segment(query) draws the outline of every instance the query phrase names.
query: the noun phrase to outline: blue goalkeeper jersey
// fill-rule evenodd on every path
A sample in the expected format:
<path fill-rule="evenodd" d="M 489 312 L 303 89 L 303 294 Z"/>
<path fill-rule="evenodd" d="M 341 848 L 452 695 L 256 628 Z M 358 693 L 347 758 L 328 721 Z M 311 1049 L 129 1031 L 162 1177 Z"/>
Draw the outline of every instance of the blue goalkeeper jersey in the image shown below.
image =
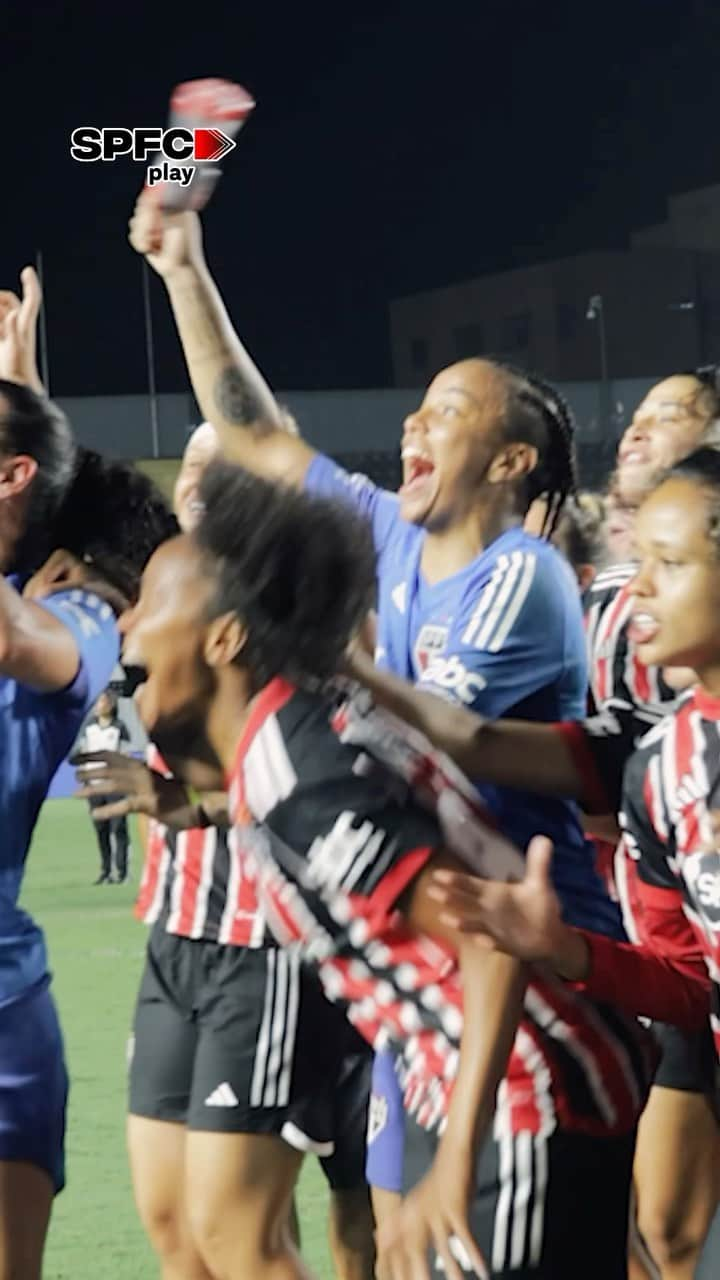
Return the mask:
<path fill-rule="evenodd" d="M 579 591 L 569 566 L 551 545 L 526 533 L 519 525 L 505 532 L 460 571 L 434 584 L 426 582 L 419 567 L 425 531 L 401 518 L 397 496 L 378 488 L 365 476 L 349 474 L 324 455 L 316 455 L 308 469 L 305 488 L 317 494 L 349 501 L 371 522 L 377 554 L 378 604 L 377 662 L 427 690 L 464 705 L 489 719 L 508 717 L 544 722 L 583 719 L 586 713 L 588 681 L 586 649 Z M 623 938 L 621 916 L 596 872 L 593 848 L 585 839 L 574 804 L 480 782 L 477 788 L 505 834 L 523 849 L 535 834 L 547 834 L 555 843 L 554 876 L 566 918 L 573 924 Z"/>
<path fill-rule="evenodd" d="M 115 616 L 109 605 L 90 592 L 76 590 L 56 593 L 41 604 L 71 631 L 78 649 L 78 671 L 68 688 L 54 693 L 39 693 L 8 677 L 0 677 L 0 812 L 3 829 L 0 844 L 0 1007 L 13 1000 L 47 977 L 47 961 L 42 931 L 18 905 L 25 862 L 38 815 L 55 772 L 72 747 L 89 709 L 108 683 L 119 656 L 119 640 Z"/>

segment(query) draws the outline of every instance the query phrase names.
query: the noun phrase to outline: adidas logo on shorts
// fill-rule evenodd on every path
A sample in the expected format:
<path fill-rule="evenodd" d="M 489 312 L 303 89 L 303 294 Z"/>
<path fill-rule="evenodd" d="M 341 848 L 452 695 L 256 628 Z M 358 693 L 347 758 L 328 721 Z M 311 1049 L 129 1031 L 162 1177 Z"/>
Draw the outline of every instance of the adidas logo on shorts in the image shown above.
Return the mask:
<path fill-rule="evenodd" d="M 223 1082 L 215 1088 L 205 1100 L 205 1105 L 211 1107 L 235 1107 L 239 1105 L 239 1101 L 235 1093 L 229 1083 Z"/>

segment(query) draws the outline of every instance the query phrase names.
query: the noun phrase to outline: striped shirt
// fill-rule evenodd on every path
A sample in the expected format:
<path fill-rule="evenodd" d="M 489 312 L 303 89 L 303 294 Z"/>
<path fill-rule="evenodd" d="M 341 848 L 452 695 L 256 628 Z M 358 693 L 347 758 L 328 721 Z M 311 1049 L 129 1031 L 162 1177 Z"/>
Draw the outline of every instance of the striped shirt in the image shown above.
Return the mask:
<path fill-rule="evenodd" d="M 259 909 L 252 863 L 243 853 L 235 831 L 214 827 L 174 832 L 152 819 L 148 822 L 148 836 L 143 873 L 135 908 L 135 916 L 148 925 L 162 922 L 167 933 L 178 936 L 254 948 L 267 945 L 267 934 L 263 914 Z M 151 743 L 147 758 L 150 767 L 169 776 L 158 750 Z"/>
<path fill-rule="evenodd" d="M 604 752 L 603 765 L 607 790 L 614 796 L 619 794 L 624 766 L 641 737 L 675 704 L 678 695 L 663 682 L 661 670 L 640 663 L 628 633 L 632 610 L 633 598 L 629 589 L 636 572 L 636 565 L 629 563 L 611 566 L 596 577 L 585 597 L 585 617 L 590 689 L 588 730 L 611 749 Z M 619 892 L 615 877 L 618 869 L 622 870 L 622 857 L 618 858 L 616 844 L 594 837 L 597 865 L 613 899 L 618 899 Z M 600 807 L 618 808 L 617 803 Z"/>
<path fill-rule="evenodd" d="M 720 700 L 697 688 L 683 698 L 675 712 L 644 738 L 626 771 L 621 814 L 625 851 L 636 875 L 634 893 L 632 875 L 622 899 L 632 936 L 636 941 L 663 954 L 679 953 L 689 965 L 699 956 L 703 956 L 711 982 L 711 1025 L 720 1059 L 720 854 L 710 826 L 709 812 L 720 808 Z"/>
<path fill-rule="evenodd" d="M 597 576 L 586 596 L 586 634 L 591 697 L 590 714 L 597 714 L 612 726 L 613 734 L 622 738 L 627 759 L 642 735 L 662 718 L 677 700 L 677 694 L 664 682 L 660 668 L 647 666 L 639 660 L 628 634 L 633 602 L 630 586 L 638 567 L 633 564 L 613 566 Z"/>
<path fill-rule="evenodd" d="M 427 1129 L 443 1128 L 458 1062 L 464 1003 L 457 958 L 445 944 L 409 930 L 395 904 L 437 848 L 448 847 L 476 871 L 497 875 L 518 874 L 523 858 L 497 831 L 491 814 L 451 763 L 434 752 L 423 738 L 362 699 L 347 702 L 333 720 L 328 703 L 276 679 L 259 695 L 239 747 L 230 782 L 231 815 L 242 827 L 257 859 L 259 891 L 271 930 L 282 944 L 300 943 L 305 959 L 316 966 L 327 996 L 345 1007 L 350 1022 L 375 1049 L 393 1048 L 407 1107 Z M 559 983 L 536 981 L 528 989 L 524 1014 L 498 1101 L 496 1128 L 500 1133 L 549 1133 L 556 1127 L 603 1136 L 631 1131 L 644 1104 L 653 1061 L 650 1046 L 636 1021 L 587 1000 Z"/>

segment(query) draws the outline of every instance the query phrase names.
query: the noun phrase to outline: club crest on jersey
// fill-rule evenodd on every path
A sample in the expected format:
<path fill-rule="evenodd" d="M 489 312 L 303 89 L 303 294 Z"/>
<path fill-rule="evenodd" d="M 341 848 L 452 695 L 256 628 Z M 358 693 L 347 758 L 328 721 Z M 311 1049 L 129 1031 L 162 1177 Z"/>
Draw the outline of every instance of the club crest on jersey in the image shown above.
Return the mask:
<path fill-rule="evenodd" d="M 682 862 L 682 872 L 692 899 L 705 924 L 715 931 L 720 931 L 720 854 L 715 850 L 688 855 Z"/>
<path fill-rule="evenodd" d="M 367 1145 L 371 1145 L 386 1128 L 388 1121 L 388 1104 L 386 1098 L 382 1095 L 371 1092 L 368 1113 Z"/>
<path fill-rule="evenodd" d="M 444 651 L 450 629 L 446 626 L 426 623 L 421 627 L 414 648 L 414 656 L 417 667 L 421 674 L 425 672 L 430 664 Z"/>

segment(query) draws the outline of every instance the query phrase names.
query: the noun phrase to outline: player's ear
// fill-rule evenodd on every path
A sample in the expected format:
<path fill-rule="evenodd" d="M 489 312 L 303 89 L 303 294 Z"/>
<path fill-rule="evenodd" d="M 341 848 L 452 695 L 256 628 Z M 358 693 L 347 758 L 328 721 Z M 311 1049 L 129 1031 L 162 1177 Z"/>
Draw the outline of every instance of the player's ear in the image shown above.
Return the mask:
<path fill-rule="evenodd" d="M 502 447 L 495 456 L 489 466 L 487 474 L 488 481 L 495 484 L 512 483 L 531 473 L 537 467 L 539 455 L 536 447 L 525 442 L 520 441 L 507 444 Z"/>
<path fill-rule="evenodd" d="M 14 497 L 26 490 L 37 474 L 38 466 L 37 460 L 27 455 L 16 455 L 3 459 L 0 465 L 0 498 Z"/>
<path fill-rule="evenodd" d="M 203 649 L 203 655 L 208 666 L 215 668 L 230 665 L 237 657 L 244 647 L 247 639 L 247 629 L 245 625 L 234 612 L 229 612 L 212 620 L 207 629 Z"/>

